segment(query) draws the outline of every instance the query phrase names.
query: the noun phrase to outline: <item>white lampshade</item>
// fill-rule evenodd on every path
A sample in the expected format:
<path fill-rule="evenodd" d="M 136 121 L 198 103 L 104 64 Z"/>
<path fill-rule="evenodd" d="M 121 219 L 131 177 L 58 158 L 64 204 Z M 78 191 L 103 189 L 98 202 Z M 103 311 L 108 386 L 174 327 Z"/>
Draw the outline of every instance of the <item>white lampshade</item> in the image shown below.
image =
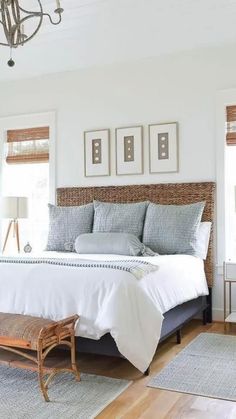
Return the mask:
<path fill-rule="evenodd" d="M 28 218 L 28 198 L 26 197 L 4 197 L 2 200 L 2 217 L 4 218 L 15 219 L 24 218 Z"/>

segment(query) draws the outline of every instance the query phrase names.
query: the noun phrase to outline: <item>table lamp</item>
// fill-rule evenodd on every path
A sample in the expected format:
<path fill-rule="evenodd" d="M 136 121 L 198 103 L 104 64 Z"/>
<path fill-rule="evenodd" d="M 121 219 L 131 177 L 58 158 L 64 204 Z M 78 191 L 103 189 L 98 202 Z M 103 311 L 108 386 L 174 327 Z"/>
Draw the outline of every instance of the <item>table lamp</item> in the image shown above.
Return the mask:
<path fill-rule="evenodd" d="M 5 239 L 3 249 L 4 253 L 10 233 L 13 227 L 13 237 L 15 237 L 17 246 L 18 252 L 20 252 L 20 248 L 19 227 L 18 220 L 21 219 L 28 218 L 28 198 L 24 197 L 3 197 L 2 202 L 2 217 L 9 219 L 9 222 Z"/>

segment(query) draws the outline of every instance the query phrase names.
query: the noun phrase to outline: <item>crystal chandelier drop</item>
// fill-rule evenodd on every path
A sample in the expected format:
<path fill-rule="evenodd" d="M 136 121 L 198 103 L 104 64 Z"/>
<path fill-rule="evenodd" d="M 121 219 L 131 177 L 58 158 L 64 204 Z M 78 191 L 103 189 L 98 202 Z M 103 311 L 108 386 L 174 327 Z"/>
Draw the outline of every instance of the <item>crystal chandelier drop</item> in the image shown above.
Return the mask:
<path fill-rule="evenodd" d="M 0 0 L 0 45 L 9 47 L 11 51 L 19 46 L 23 46 L 27 42 L 31 40 L 38 32 L 42 24 L 44 16 L 48 18 L 53 25 L 58 25 L 61 21 L 61 16 L 64 11 L 60 4 L 60 0 L 56 0 L 56 8 L 54 11 L 58 17 L 55 22 L 49 13 L 44 12 L 41 0 L 34 0 L 37 6 L 38 10 L 34 11 L 27 10 L 19 4 L 23 2 L 21 0 Z M 33 30 L 32 28 L 30 33 L 26 33 L 25 28 L 29 21 L 31 21 L 36 19 L 36 25 Z M 7 64 L 11 67 L 13 67 L 15 63 L 11 57 Z"/>

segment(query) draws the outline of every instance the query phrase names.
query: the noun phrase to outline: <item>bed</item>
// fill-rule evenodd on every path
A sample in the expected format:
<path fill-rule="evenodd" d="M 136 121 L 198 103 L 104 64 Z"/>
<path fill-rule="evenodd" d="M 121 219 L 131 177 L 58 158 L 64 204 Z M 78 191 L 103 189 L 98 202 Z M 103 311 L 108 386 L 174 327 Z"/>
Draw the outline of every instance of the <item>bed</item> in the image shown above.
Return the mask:
<path fill-rule="evenodd" d="M 78 350 L 81 351 L 126 357 L 136 367 L 142 372 L 146 371 L 152 359 L 159 341 L 179 330 L 187 321 L 198 313 L 203 313 L 205 321 L 211 321 L 211 289 L 213 282 L 213 274 L 212 237 L 205 266 L 201 259 L 185 255 L 160 256 L 136 258 L 113 255 L 83 255 L 71 254 L 68 262 L 68 253 L 45 253 L 43 259 L 37 258 L 37 262 L 23 258 L 5 261 L 1 259 L 0 270 L 0 288 L 5 290 L 0 293 L 0 311 L 41 316 L 55 320 L 75 313 L 82 314 L 76 332 L 78 336 Z M 196 183 L 192 184 L 147 185 L 93 188 L 68 188 L 58 189 L 57 196 L 58 205 L 69 206 L 86 204 L 94 199 L 113 202 L 136 202 L 146 200 L 168 204 L 173 203 L 190 203 L 205 200 L 206 204 L 203 216 L 204 220 L 213 221 L 214 211 L 214 183 Z M 134 274 L 135 270 L 126 271 L 127 266 L 134 266 L 144 273 L 142 279 Z M 153 271 L 146 272 L 151 267 Z"/>
<path fill-rule="evenodd" d="M 200 182 L 198 183 L 153 184 L 141 185 L 109 186 L 103 187 L 85 187 L 59 188 L 57 191 L 57 204 L 63 206 L 79 205 L 86 204 L 95 200 L 110 202 L 138 202 L 148 200 L 155 203 L 166 204 L 175 204 L 179 205 L 188 204 L 200 201 L 206 202 L 202 220 L 212 222 L 212 231 L 210 239 L 207 258 L 204 262 L 204 267 L 208 288 L 208 295 L 198 297 L 177 306 L 165 312 L 161 332 L 160 341 L 162 341 L 171 335 L 177 333 L 177 341 L 179 344 L 181 337 L 180 332 L 184 324 L 185 324 L 197 315 L 202 315 L 203 323 L 212 322 L 212 289 L 214 281 L 214 266 L 213 239 L 215 212 L 215 182 Z M 115 342 L 109 333 L 103 336 L 100 340 L 90 341 L 92 339 L 78 338 L 78 345 L 79 351 L 117 356 L 122 356 L 118 350 Z"/>

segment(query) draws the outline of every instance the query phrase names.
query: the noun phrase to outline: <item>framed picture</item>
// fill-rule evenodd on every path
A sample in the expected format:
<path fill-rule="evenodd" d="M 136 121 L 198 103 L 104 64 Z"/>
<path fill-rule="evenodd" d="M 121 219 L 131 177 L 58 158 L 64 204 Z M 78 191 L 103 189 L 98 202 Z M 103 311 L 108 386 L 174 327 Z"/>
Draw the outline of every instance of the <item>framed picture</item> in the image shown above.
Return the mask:
<path fill-rule="evenodd" d="M 110 145 L 109 132 L 108 128 L 103 130 L 89 131 L 84 132 L 84 159 L 85 175 L 86 177 L 95 176 L 110 176 Z"/>
<path fill-rule="evenodd" d="M 177 127 L 177 123 L 173 121 L 173 123 L 149 125 L 149 163 L 150 165 L 149 169 L 150 173 L 155 173 L 176 172 L 179 170 L 178 165 L 178 148 Z"/>
<path fill-rule="evenodd" d="M 122 175 L 143 174 L 143 142 L 142 127 L 138 125 L 137 127 L 119 128 L 116 129 L 116 175 Z"/>

